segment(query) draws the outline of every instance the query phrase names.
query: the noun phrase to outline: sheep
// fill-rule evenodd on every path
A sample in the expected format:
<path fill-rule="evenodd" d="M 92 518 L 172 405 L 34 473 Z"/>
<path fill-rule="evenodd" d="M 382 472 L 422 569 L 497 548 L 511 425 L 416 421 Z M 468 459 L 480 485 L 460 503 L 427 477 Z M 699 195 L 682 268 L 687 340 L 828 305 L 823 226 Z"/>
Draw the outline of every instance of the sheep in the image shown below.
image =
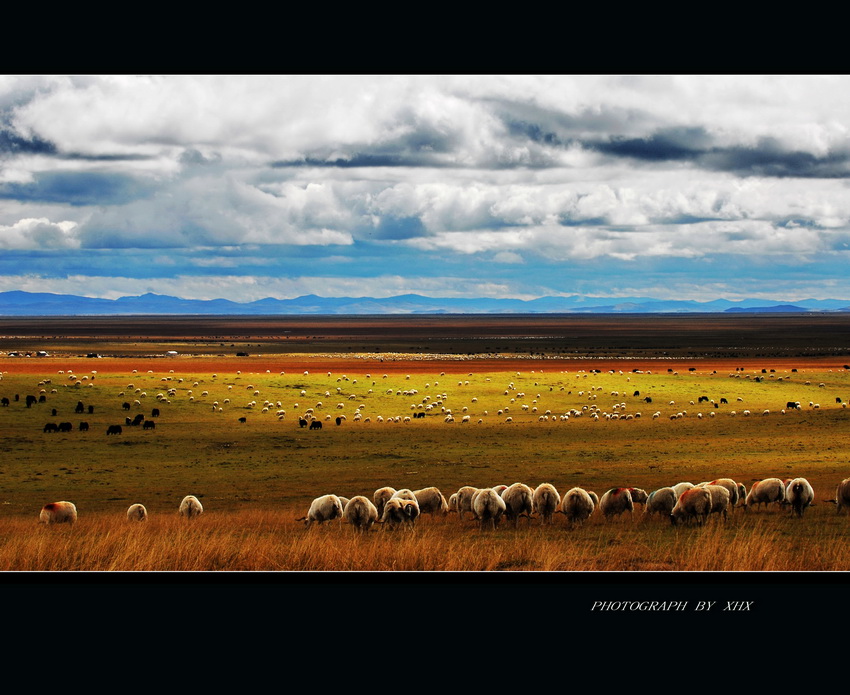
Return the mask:
<path fill-rule="evenodd" d="M 744 484 L 739 484 L 729 478 L 715 479 L 706 485 L 718 485 L 727 489 L 730 495 L 729 506 L 730 510 L 734 508 L 739 502 L 743 501 L 741 490 Z M 744 497 L 746 494 L 744 491 Z"/>
<path fill-rule="evenodd" d="M 514 527 L 518 526 L 518 521 L 521 514 L 524 512 L 529 519 L 533 509 L 533 491 L 529 486 L 523 483 L 517 482 L 508 487 L 500 493 L 506 505 L 505 516 L 513 522 Z"/>
<path fill-rule="evenodd" d="M 746 505 L 747 490 L 745 485 L 742 483 L 737 483 L 738 493 L 738 499 L 737 506 L 741 506 L 745 507 Z"/>
<path fill-rule="evenodd" d="M 473 513 L 478 520 L 480 525 L 480 529 L 483 530 L 488 526 L 494 530 L 507 508 L 506 502 L 492 487 L 476 491 L 473 500 Z"/>
<path fill-rule="evenodd" d="M 390 499 L 395 498 L 410 500 L 418 503 L 415 495 L 412 490 L 405 488 L 400 489 L 393 493 Z"/>
<path fill-rule="evenodd" d="M 792 513 L 798 517 L 802 517 L 804 510 L 813 503 L 814 497 L 813 489 L 809 482 L 805 478 L 799 477 L 790 481 L 786 487 L 786 503 L 792 507 Z"/>
<path fill-rule="evenodd" d="M 785 487 L 782 480 L 775 478 L 770 478 L 755 482 L 752 486 L 744 504 L 745 508 L 749 508 L 750 505 L 755 504 L 760 507 L 762 504 L 767 505 L 774 502 L 780 505 L 785 501 Z"/>
<path fill-rule="evenodd" d="M 730 506 L 730 500 L 731 496 L 730 491 L 727 487 L 719 485 L 709 484 L 705 484 L 704 489 L 708 490 L 711 495 L 711 506 L 709 514 L 722 514 L 725 521 L 728 517 L 728 510 Z"/>
<path fill-rule="evenodd" d="M 381 520 L 381 523 L 388 524 L 385 528 L 393 530 L 400 525 L 408 529 L 413 530 L 416 520 L 420 513 L 419 507 L 416 501 L 399 497 L 393 497 L 386 502 Z"/>
<path fill-rule="evenodd" d="M 42 508 L 39 517 L 39 522 L 47 524 L 62 523 L 68 523 L 72 525 L 77 521 L 77 511 L 76 507 L 73 503 L 66 501 L 58 501 L 60 502 L 48 503 Z"/>
<path fill-rule="evenodd" d="M 439 512 L 443 517 L 449 512 L 449 506 L 445 498 L 439 489 L 435 487 L 430 487 L 422 489 L 413 492 L 420 509 L 420 514 L 428 513 L 429 514 L 435 514 Z"/>
<path fill-rule="evenodd" d="M 665 516 L 669 516 L 676 504 L 678 496 L 673 487 L 664 487 L 651 492 L 647 499 L 644 512 L 646 518 L 650 518 L 656 513 L 664 514 Z"/>
<path fill-rule="evenodd" d="M 674 491 L 676 492 L 677 498 L 681 496 L 685 491 L 696 486 L 689 482 L 680 482 L 673 486 Z"/>
<path fill-rule="evenodd" d="M 352 498 L 344 505 L 343 514 L 345 521 L 352 525 L 355 531 L 361 533 L 369 531 L 379 517 L 377 508 L 366 496 L 359 495 Z"/>
<path fill-rule="evenodd" d="M 850 508 L 850 478 L 846 478 L 837 485 L 834 499 L 827 501 L 836 505 L 836 514 L 840 514 L 843 507 L 847 507 Z"/>
<path fill-rule="evenodd" d="M 147 511 L 144 505 L 136 503 L 130 506 L 127 511 L 127 519 L 130 521 L 147 521 L 148 517 Z"/>
<path fill-rule="evenodd" d="M 380 518 L 383 514 L 384 507 L 387 501 L 396 493 L 396 489 L 391 487 L 384 487 L 375 491 L 373 495 L 373 501 L 378 511 L 378 515 Z"/>
<path fill-rule="evenodd" d="M 599 503 L 599 507 L 606 521 L 612 516 L 618 516 L 626 511 L 633 513 L 634 506 L 631 494 L 629 488 L 618 487 L 610 489 L 604 493 Z"/>
<path fill-rule="evenodd" d="M 456 511 L 461 522 L 464 514 L 468 510 L 475 516 L 474 509 L 472 503 L 472 499 L 479 489 L 471 486 L 462 486 L 453 496 L 455 499 L 455 506 L 449 505 L 451 511 Z"/>
<path fill-rule="evenodd" d="M 541 524 L 551 523 L 554 514 L 557 510 L 561 502 L 561 498 L 556 488 L 551 483 L 542 483 L 533 491 L 532 501 L 534 511 L 540 516 Z"/>
<path fill-rule="evenodd" d="M 314 522 L 321 524 L 327 521 L 343 517 L 343 508 L 340 500 L 338 496 L 333 494 L 327 494 L 322 496 L 315 498 L 310 505 L 307 515 L 296 520 L 305 522 L 305 527 L 309 529 Z"/>
<path fill-rule="evenodd" d="M 203 508 L 198 498 L 192 495 L 187 495 L 181 502 L 179 506 L 179 512 L 180 516 L 185 517 L 190 520 L 199 516 L 203 513 Z"/>
<path fill-rule="evenodd" d="M 597 505 L 591 493 L 579 487 L 573 487 L 564 496 L 559 507 L 558 511 L 567 517 L 567 522 L 570 526 L 575 523 L 582 524 L 585 520 L 591 516 Z"/>
<path fill-rule="evenodd" d="M 671 525 L 676 525 L 681 521 L 689 521 L 694 518 L 700 526 L 703 524 L 707 518 L 712 508 L 712 500 L 711 493 L 708 489 L 700 487 L 694 487 L 684 491 L 678 499 L 676 504 L 670 514 Z"/>
<path fill-rule="evenodd" d="M 645 490 L 638 488 L 630 487 L 629 491 L 631 495 L 633 503 L 637 504 L 641 504 L 645 505 L 647 501 L 648 496 Z"/>

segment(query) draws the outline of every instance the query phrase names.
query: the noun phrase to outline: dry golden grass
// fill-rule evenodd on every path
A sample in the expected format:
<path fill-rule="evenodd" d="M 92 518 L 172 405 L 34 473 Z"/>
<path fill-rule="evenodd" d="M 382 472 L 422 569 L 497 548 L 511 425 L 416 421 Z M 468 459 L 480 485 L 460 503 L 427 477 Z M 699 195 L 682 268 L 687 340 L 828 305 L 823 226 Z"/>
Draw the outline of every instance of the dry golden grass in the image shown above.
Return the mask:
<path fill-rule="evenodd" d="M 637 511 L 633 519 L 605 522 L 596 515 L 582 527 L 571 530 L 561 523 L 545 526 L 522 520 L 516 529 L 504 523 L 495 531 L 482 531 L 469 519 L 461 523 L 454 517 L 421 519 L 414 531 L 385 531 L 379 527 L 366 534 L 356 534 L 345 522 L 336 521 L 307 529 L 295 519 L 295 512 L 251 511 L 207 513 L 191 523 L 174 515 L 152 517 L 147 523 L 130 522 L 116 514 L 91 513 L 74 525 L 40 525 L 33 519 L 4 519 L 0 527 L 0 571 L 131 571 L 158 572 L 185 571 L 430 571 L 447 572 L 520 571 L 594 572 L 607 571 L 846 571 L 850 569 L 849 524 L 847 517 L 835 515 L 833 505 L 823 504 L 809 510 L 802 520 L 779 510 L 759 512 L 737 510 L 727 522 L 713 518 L 705 526 L 673 527 L 663 520 L 644 521 Z"/>

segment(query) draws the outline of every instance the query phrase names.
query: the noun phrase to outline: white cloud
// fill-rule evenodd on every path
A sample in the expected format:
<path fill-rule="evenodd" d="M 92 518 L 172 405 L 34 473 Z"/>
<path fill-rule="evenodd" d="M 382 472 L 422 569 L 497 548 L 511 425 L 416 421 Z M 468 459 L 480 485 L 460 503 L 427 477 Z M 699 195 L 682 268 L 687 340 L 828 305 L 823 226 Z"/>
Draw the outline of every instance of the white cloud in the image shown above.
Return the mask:
<path fill-rule="evenodd" d="M 72 249 L 80 246 L 77 234 L 77 226 L 75 222 L 66 221 L 55 223 L 51 222 L 46 218 L 26 218 L 8 226 L 0 225 L 0 248 L 10 250 L 65 249 Z"/>

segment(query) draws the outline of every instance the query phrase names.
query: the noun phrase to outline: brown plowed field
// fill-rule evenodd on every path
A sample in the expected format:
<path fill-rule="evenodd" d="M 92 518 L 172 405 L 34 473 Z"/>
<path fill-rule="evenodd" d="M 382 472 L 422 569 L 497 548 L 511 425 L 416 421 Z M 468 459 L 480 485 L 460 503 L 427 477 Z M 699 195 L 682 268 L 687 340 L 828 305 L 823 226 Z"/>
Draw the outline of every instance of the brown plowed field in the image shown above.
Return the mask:
<path fill-rule="evenodd" d="M 436 371 L 460 373 L 482 368 L 500 370 L 680 369 L 719 370 L 735 365 L 751 368 L 842 368 L 850 359 L 850 313 L 821 314 L 567 315 L 284 317 L 0 317 L 0 365 L 7 371 L 42 371 L 45 362 L 96 353 L 104 358 L 91 361 L 92 369 L 107 372 L 130 368 L 162 370 L 165 360 L 179 361 L 182 369 L 188 359 L 197 371 L 238 370 L 257 372 L 311 369 L 337 371 L 360 369 L 385 373 Z M 35 355 L 41 349 L 52 358 L 5 358 L 12 351 Z M 179 357 L 163 357 L 172 349 Z"/>

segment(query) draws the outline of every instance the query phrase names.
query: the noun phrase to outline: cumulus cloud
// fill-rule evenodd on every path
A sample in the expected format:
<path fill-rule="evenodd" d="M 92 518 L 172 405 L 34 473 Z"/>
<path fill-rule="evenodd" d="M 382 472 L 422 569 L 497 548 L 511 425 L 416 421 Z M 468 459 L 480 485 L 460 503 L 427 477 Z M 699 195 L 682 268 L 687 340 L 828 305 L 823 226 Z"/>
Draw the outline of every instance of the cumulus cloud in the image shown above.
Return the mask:
<path fill-rule="evenodd" d="M 76 223 L 67 221 L 54 223 L 45 218 L 25 218 L 9 226 L 0 225 L 0 248 L 8 250 L 39 250 L 70 249 L 79 248 L 79 243 Z"/>
<path fill-rule="evenodd" d="M 167 261 L 170 276 L 186 278 L 214 268 L 255 279 L 244 287 L 255 287 L 264 266 L 269 284 L 296 277 L 327 278 L 328 256 L 340 277 L 352 272 L 389 281 L 405 267 L 405 292 L 433 277 L 429 292 L 464 287 L 473 263 L 477 291 L 528 293 L 560 290 L 551 283 L 530 290 L 523 276 L 545 274 L 549 263 L 571 264 L 576 283 L 592 284 L 604 263 L 707 262 L 721 258 L 780 259 L 790 267 L 819 265 L 827 282 L 835 271 L 828 258 L 846 253 L 850 228 L 850 80 L 845 76 L 207 76 L 117 76 L 0 77 L 0 226 L 0 247 L 22 253 L 13 259 L 40 273 L 44 260 L 24 251 L 50 250 L 55 268 L 85 268 L 93 277 L 104 271 L 104 252 L 140 249 Z M 345 293 L 344 276 L 327 285 Z"/>

